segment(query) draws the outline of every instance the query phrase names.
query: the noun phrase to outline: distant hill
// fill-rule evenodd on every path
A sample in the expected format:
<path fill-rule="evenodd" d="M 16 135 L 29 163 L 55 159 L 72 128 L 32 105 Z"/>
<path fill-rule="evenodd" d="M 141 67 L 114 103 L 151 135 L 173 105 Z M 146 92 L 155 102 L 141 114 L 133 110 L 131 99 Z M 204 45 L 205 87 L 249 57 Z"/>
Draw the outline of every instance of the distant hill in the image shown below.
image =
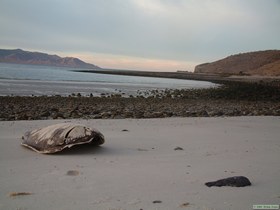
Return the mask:
<path fill-rule="evenodd" d="M 101 69 L 101 68 L 95 65 L 83 62 L 83 61 L 77 58 L 71 57 L 60 57 L 56 55 L 50 55 L 45 53 L 37 52 L 33 52 L 25 51 L 20 49 L 10 50 L 4 49 L 0 49 L 0 62 L 8 63 L 23 64 L 44 65 L 62 67 L 78 68 L 87 69 Z"/>
<path fill-rule="evenodd" d="M 251 52 L 233 55 L 217 61 L 210 63 L 201 64 L 195 67 L 195 73 L 214 73 L 218 74 L 241 75 L 252 75 L 275 76 L 280 76 L 280 50 L 266 50 L 268 51 L 263 51 Z"/>

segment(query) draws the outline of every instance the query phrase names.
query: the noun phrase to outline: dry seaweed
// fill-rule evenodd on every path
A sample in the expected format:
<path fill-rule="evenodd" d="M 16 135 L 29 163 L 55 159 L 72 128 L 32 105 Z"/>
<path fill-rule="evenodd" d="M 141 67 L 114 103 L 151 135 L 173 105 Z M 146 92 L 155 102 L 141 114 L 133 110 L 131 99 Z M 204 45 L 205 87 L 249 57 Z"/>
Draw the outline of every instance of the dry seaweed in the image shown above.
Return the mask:
<path fill-rule="evenodd" d="M 22 196 L 31 195 L 34 193 L 26 192 L 11 192 L 10 194 L 9 192 L 9 197 L 13 197 Z"/>

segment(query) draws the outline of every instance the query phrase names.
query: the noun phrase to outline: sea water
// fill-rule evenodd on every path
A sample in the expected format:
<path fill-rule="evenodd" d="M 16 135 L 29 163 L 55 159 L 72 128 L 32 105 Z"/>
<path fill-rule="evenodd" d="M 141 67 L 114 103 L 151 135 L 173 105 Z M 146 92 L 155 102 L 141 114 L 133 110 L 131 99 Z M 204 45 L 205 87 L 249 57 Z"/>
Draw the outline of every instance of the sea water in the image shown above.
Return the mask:
<path fill-rule="evenodd" d="M 62 67 L 14 64 L 0 63 L 0 95 L 61 95 L 65 96 L 74 93 L 79 93 L 83 95 L 87 95 L 91 94 L 95 95 L 121 93 L 125 95 L 135 95 L 138 91 L 154 90 L 175 89 L 208 88 L 216 85 L 210 82 L 188 80 L 161 78 L 130 76 L 114 75 L 92 73 L 78 72 L 76 71 L 80 69 L 74 69 Z"/>

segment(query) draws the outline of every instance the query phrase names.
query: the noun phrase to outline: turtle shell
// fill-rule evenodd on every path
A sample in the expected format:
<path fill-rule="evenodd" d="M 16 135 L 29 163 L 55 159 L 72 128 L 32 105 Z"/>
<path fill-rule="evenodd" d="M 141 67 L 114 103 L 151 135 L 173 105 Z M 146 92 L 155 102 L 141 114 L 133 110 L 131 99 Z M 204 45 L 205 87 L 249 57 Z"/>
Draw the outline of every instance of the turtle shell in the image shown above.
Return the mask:
<path fill-rule="evenodd" d="M 104 137 L 102 133 L 95 129 L 86 127 L 86 126 L 78 124 L 66 123 L 60 123 L 62 124 L 57 124 L 38 129 L 31 131 L 26 132 L 22 138 L 22 145 L 27 147 L 39 153 L 55 153 L 61 151 L 66 148 L 69 148 L 73 146 L 82 144 L 86 144 L 86 143 L 98 146 L 104 143 Z"/>

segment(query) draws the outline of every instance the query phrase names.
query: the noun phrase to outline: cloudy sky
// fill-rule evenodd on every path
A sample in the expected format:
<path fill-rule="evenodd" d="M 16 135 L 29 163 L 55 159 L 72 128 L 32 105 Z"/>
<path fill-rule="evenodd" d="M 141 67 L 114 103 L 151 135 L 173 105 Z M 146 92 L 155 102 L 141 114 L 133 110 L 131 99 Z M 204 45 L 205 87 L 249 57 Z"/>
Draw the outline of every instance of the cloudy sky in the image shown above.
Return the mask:
<path fill-rule="evenodd" d="M 125 69 L 177 71 L 178 70 L 192 70 L 196 64 L 212 61 L 237 53 L 251 51 L 271 49 L 280 49 L 280 0 L 0 0 L 0 48 L 6 48 L 10 49 L 19 48 L 32 51 L 40 51 L 63 56 L 74 56 L 103 67 Z"/>

